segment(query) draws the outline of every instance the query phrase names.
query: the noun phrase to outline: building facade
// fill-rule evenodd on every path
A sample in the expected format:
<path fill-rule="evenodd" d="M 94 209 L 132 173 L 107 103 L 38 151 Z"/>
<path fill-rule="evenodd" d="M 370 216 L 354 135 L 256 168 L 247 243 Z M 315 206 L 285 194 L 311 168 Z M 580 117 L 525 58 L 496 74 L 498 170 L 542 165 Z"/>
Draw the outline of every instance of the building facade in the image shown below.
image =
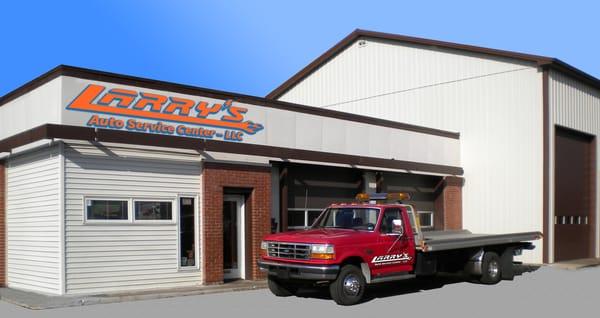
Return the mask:
<path fill-rule="evenodd" d="M 359 192 L 420 186 L 422 193 L 414 195 L 414 202 L 423 207 L 422 219 L 431 228 L 460 228 L 460 195 L 463 170 L 460 166 L 460 137 L 457 133 L 254 97 L 65 66 L 60 66 L 0 99 L 1 209 L 2 230 L 0 284 L 13 288 L 58 295 L 76 295 L 216 284 L 232 279 L 262 279 L 256 264 L 262 237 L 274 231 L 303 228 L 312 222 L 320 210 L 332 202 L 349 201 Z M 433 207 L 440 206 L 434 220 Z"/>

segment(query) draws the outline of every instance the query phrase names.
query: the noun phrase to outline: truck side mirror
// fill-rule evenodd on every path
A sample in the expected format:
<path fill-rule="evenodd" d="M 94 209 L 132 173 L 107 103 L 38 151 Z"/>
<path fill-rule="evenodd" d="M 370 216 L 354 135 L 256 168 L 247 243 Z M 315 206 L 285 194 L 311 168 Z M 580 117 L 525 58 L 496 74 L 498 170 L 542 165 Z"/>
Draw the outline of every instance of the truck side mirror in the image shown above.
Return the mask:
<path fill-rule="evenodd" d="M 392 232 L 400 235 L 401 237 L 404 233 L 404 230 L 403 223 L 401 219 L 394 219 L 392 222 Z"/>

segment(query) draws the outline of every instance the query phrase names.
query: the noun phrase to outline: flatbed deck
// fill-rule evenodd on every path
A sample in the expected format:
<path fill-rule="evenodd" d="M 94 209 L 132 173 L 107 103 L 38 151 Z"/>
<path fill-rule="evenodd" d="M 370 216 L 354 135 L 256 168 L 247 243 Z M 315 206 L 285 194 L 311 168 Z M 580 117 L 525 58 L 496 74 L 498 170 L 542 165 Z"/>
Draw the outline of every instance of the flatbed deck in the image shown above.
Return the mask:
<path fill-rule="evenodd" d="M 454 231 L 426 231 L 422 233 L 424 244 L 423 252 L 432 252 L 456 249 L 505 244 L 536 240 L 542 237 L 541 232 L 529 232 L 502 234 L 474 234 L 467 230 L 458 230 Z"/>

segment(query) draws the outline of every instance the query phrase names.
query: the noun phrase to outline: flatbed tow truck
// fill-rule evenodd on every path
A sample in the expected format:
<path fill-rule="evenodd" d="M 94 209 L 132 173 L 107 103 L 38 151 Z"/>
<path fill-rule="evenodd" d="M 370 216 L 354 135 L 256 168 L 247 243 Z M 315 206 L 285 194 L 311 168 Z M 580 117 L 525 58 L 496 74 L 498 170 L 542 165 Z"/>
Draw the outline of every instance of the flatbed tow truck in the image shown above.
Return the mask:
<path fill-rule="evenodd" d="M 372 284 L 433 276 L 441 272 L 455 273 L 462 272 L 483 284 L 495 284 L 502 280 L 511 280 L 515 277 L 513 258 L 524 250 L 532 250 L 534 246 L 531 241 L 542 238 L 541 232 L 530 232 L 503 234 L 474 234 L 466 230 L 450 231 L 421 231 L 415 206 L 401 203 L 411 197 L 406 193 L 382 193 L 368 194 L 362 193 L 357 196 L 357 203 L 332 204 L 322 212 L 311 227 L 305 230 L 277 233 L 266 236 L 261 243 L 261 256 L 258 264 L 260 269 L 267 272 L 269 289 L 276 296 L 293 296 L 301 285 L 326 284 L 333 300 L 340 305 L 354 305 L 362 300 L 367 284 Z"/>

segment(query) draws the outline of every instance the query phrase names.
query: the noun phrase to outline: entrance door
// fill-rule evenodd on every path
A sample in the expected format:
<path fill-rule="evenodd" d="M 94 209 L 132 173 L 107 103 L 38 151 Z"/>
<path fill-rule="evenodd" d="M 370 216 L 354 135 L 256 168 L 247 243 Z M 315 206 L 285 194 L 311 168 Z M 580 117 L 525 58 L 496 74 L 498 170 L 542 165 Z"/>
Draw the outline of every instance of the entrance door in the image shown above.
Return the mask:
<path fill-rule="evenodd" d="M 593 137 L 570 130 L 557 127 L 555 137 L 555 187 L 554 249 L 555 261 L 595 257 L 594 242 L 595 231 L 594 226 L 595 184 L 595 149 Z"/>
<path fill-rule="evenodd" d="M 244 229 L 244 197 L 240 195 L 225 195 L 223 202 L 223 255 L 224 279 L 245 279 L 245 261 L 244 240 L 245 236 Z"/>

